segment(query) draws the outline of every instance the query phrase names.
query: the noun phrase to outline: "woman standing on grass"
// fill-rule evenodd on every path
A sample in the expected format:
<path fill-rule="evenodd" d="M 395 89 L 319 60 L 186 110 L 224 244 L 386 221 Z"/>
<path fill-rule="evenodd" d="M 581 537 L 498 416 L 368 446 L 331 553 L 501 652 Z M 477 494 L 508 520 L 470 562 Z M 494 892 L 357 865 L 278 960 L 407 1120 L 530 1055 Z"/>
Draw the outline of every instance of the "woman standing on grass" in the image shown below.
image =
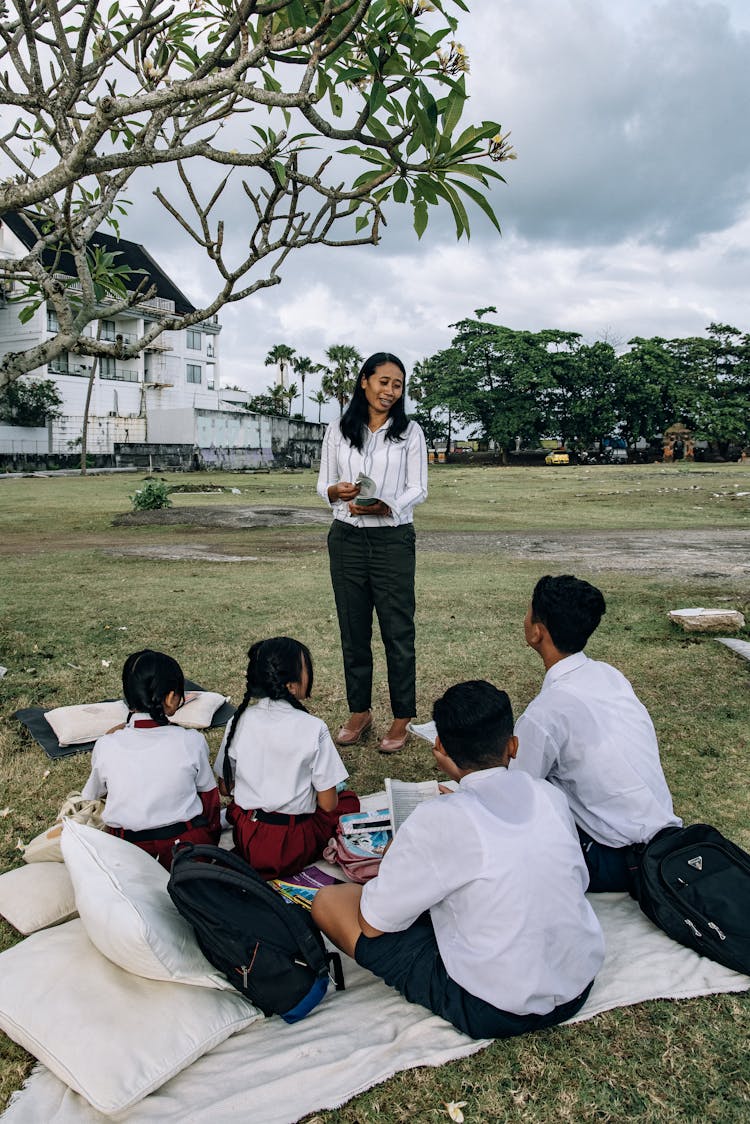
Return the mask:
<path fill-rule="evenodd" d="M 422 429 L 407 417 L 404 406 L 406 374 L 402 362 L 392 354 L 376 353 L 363 362 L 352 397 L 340 420 L 329 424 L 323 443 L 317 493 L 332 506 L 334 518 L 328 537 L 331 578 L 336 602 L 350 717 L 337 735 L 339 745 L 354 745 L 372 724 L 372 615 L 376 609 L 386 656 L 392 723 L 378 748 L 385 754 L 402 750 L 407 738 L 407 725 L 416 713 L 416 677 L 414 614 L 415 538 L 412 509 L 427 497 L 427 451 Z"/>

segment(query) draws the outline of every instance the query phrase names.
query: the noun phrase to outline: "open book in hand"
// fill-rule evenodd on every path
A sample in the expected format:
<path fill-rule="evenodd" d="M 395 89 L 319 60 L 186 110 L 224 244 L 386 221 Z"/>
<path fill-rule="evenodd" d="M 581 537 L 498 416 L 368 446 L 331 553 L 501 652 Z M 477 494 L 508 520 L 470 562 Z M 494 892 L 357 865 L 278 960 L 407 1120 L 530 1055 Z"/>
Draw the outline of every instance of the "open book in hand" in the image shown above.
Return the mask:
<path fill-rule="evenodd" d="M 393 834 L 397 832 L 399 828 L 417 806 L 424 801 L 440 795 L 438 780 L 428 780 L 420 782 L 405 782 L 385 777 L 385 786 L 388 802 Z"/>
<path fill-rule="evenodd" d="M 355 502 L 358 506 L 371 506 L 377 503 L 378 499 L 376 494 L 377 488 L 375 481 L 362 473 L 359 473 L 354 483 L 360 486 L 360 490 Z"/>

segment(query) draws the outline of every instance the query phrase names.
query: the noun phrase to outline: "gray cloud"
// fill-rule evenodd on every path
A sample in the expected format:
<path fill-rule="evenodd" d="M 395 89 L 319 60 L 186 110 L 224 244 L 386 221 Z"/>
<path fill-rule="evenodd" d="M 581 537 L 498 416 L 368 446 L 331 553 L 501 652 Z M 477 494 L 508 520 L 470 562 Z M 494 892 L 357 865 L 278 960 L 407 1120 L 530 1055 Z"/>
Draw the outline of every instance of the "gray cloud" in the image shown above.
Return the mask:
<path fill-rule="evenodd" d="M 750 182 L 750 147 L 745 140 L 750 67 L 750 32 L 733 27 L 726 4 L 678 0 L 642 5 L 604 4 L 597 0 L 531 0 L 520 9 L 507 0 L 467 20 L 468 43 L 474 62 L 475 103 L 499 113 L 511 131 L 520 157 L 508 172 L 509 186 L 496 192 L 496 203 L 508 226 L 529 237 L 601 244 L 628 236 L 643 237 L 663 245 L 683 245 L 705 231 L 721 230 L 737 218 L 747 199 Z"/>
<path fill-rule="evenodd" d="M 750 7 L 741 0 L 705 4 L 696 0 L 545 0 L 474 2 L 472 15 L 460 18 L 459 37 L 469 50 L 472 66 L 467 120 L 495 118 L 511 131 L 520 159 L 501 168 L 509 182 L 493 194 L 504 232 L 501 240 L 481 214 L 474 216 L 472 241 L 456 244 L 448 208 L 434 212 L 422 243 L 415 238 L 408 208 L 393 208 L 380 248 L 305 251 L 290 256 L 281 285 L 222 311 L 222 377 L 260 392 L 272 378 L 262 359 L 274 343 L 285 342 L 319 362 L 331 343 L 352 343 L 364 354 L 387 347 L 410 364 L 450 343 L 449 323 L 484 305 L 496 304 L 500 321 L 516 328 L 559 327 L 624 341 L 634 335 L 699 335 L 713 318 L 729 321 L 746 331 L 746 280 L 750 266 L 749 155 L 744 118 L 750 73 Z M 194 301 L 210 292 L 209 263 L 142 187 L 125 234 L 145 243 Z M 237 195 L 226 211 L 227 241 L 240 254 L 245 213 Z M 217 174 L 204 168 L 195 174 L 206 182 Z"/>

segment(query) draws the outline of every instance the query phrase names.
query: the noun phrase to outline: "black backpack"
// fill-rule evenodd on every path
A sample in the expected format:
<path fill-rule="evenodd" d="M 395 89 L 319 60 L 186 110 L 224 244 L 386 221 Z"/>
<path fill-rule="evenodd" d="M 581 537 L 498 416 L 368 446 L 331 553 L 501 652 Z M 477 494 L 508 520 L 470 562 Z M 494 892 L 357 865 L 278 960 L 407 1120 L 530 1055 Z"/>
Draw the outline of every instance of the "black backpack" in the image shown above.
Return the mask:
<path fill-rule="evenodd" d="M 710 825 L 696 824 L 684 828 L 671 827 L 663 829 L 649 843 L 632 848 L 631 872 L 634 882 L 633 894 L 645 914 L 662 930 L 678 942 L 713 960 L 741 973 L 750 974 L 750 856 Z"/>
<path fill-rule="evenodd" d="M 241 857 L 215 846 L 185 843 L 176 845 L 167 889 L 176 907 L 192 926 L 203 954 L 229 981 L 266 1015 L 278 1014 L 290 1024 L 306 1016 L 324 998 L 329 980 L 329 964 L 334 968 L 337 991 L 344 987 L 340 956 L 326 951 L 320 932 L 305 909 L 280 897 Z"/>

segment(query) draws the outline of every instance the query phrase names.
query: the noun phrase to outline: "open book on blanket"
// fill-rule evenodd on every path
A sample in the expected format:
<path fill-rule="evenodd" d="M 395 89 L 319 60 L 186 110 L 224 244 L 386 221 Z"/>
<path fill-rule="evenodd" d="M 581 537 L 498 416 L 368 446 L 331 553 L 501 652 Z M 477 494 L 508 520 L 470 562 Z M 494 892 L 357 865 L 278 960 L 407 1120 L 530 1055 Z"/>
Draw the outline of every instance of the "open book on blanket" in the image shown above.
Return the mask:
<path fill-rule="evenodd" d="M 287 900 L 310 911 L 316 893 L 322 887 L 339 883 L 344 880 L 330 874 L 313 864 L 307 867 L 297 874 L 286 878 L 272 879 L 269 884 Z"/>

